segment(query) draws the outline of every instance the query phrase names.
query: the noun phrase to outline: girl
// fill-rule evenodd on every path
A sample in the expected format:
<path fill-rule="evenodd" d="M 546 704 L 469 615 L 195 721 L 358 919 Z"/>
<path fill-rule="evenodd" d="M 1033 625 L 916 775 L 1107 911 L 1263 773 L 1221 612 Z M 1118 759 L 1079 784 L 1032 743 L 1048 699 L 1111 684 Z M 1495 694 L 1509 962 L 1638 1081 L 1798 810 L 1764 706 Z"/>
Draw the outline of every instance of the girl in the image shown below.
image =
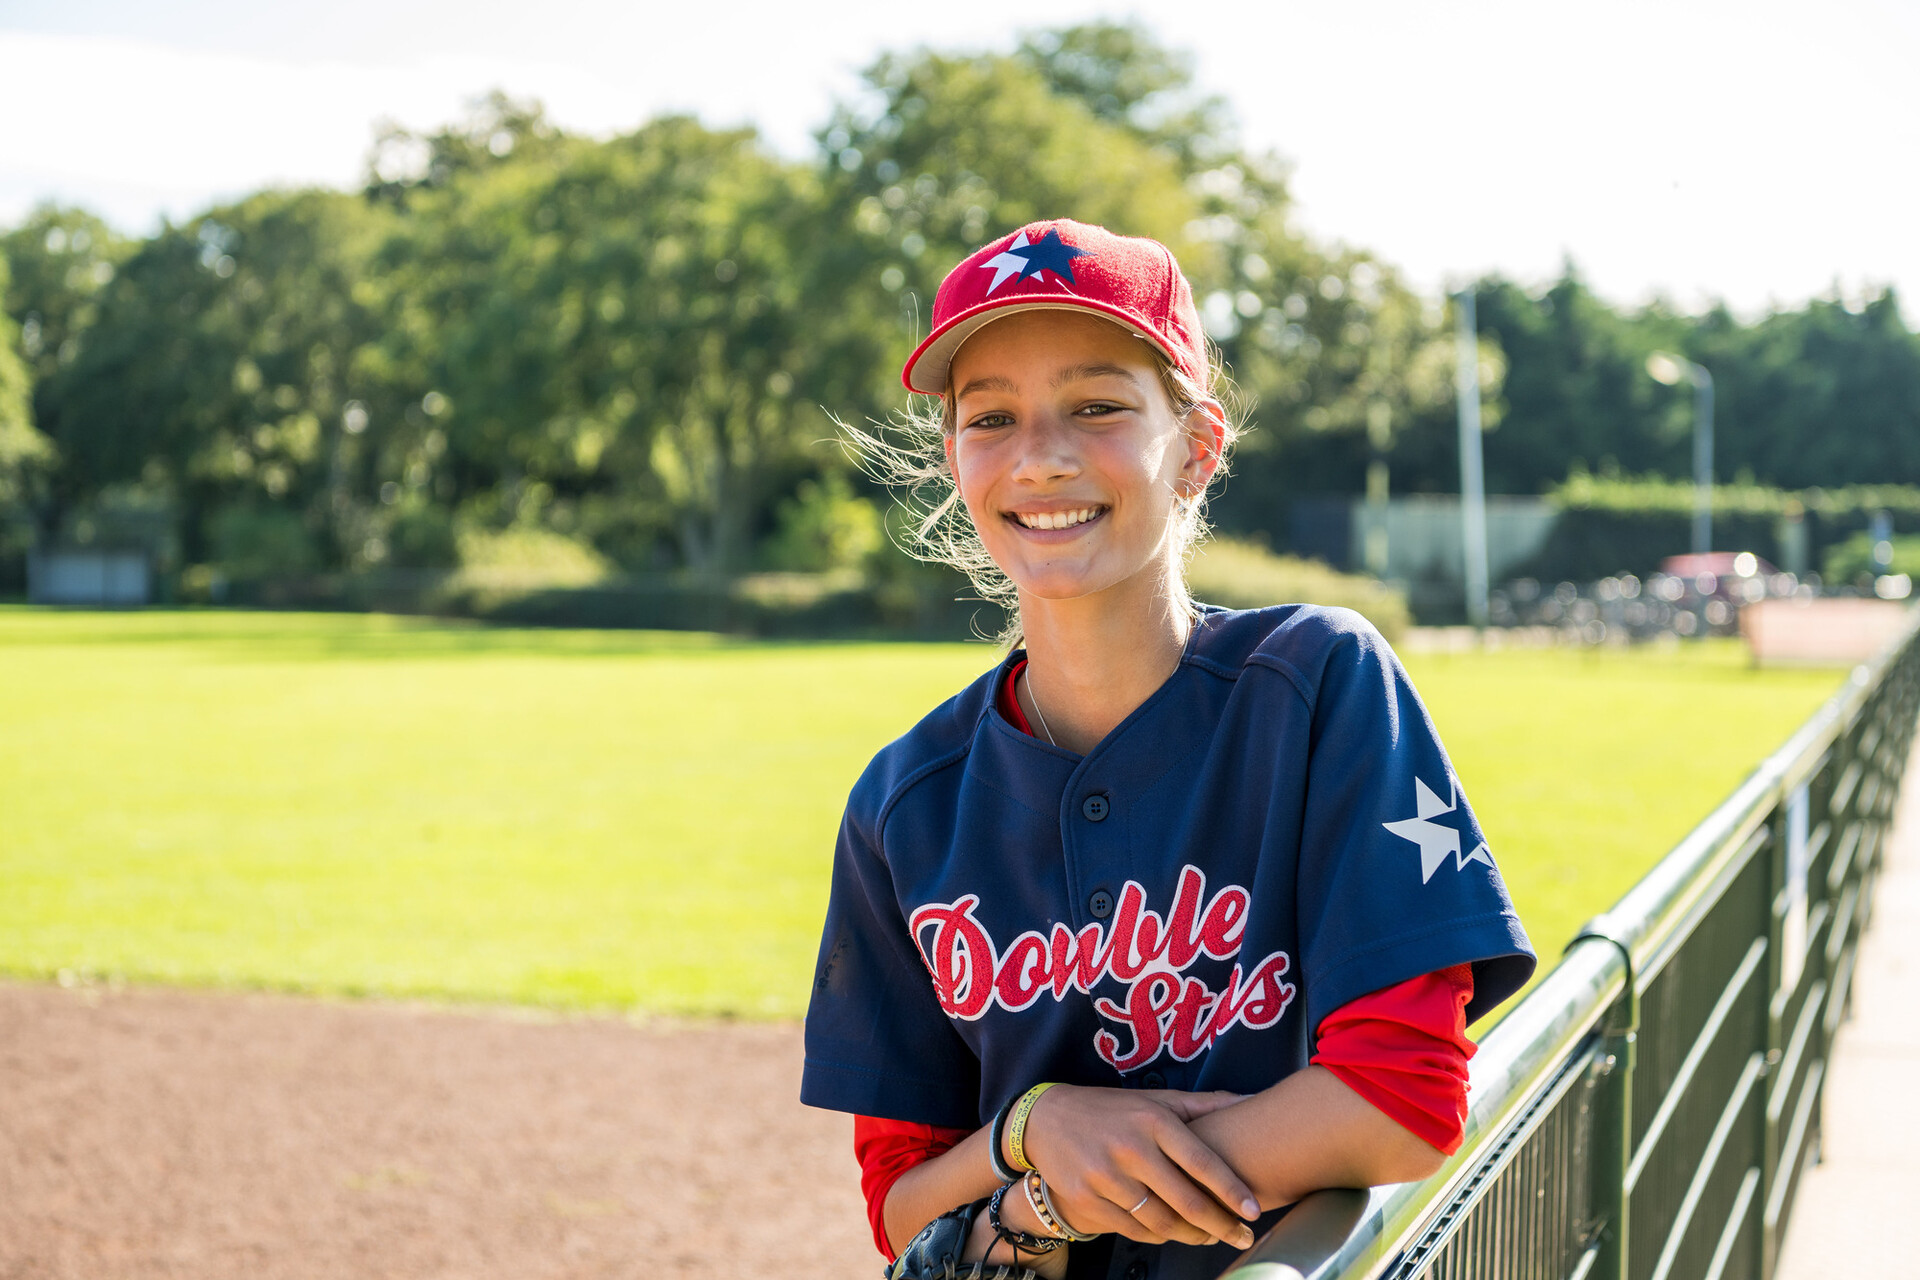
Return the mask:
<path fill-rule="evenodd" d="M 843 822 L 806 1035 L 803 1102 L 852 1113 L 874 1235 L 898 1278 L 945 1274 L 946 1260 L 1114 1280 L 1212 1280 L 1299 1196 L 1325 1186 L 1363 1186 L 1427 1177 L 1458 1144 L 1465 1113 L 1467 1023 L 1523 985 L 1535 959 L 1430 720 L 1386 642 L 1355 613 L 1300 605 L 1233 613 L 1192 603 L 1182 570 L 1235 431 L 1219 401 L 1188 284 L 1165 246 L 1064 220 L 1032 224 L 981 249 L 949 273 L 936 298 L 933 330 L 904 368 L 907 388 L 941 398 L 924 459 L 890 454 L 950 487 L 920 528 L 929 545 L 1015 609 L 1017 644 L 1002 663 L 878 754 L 852 792 Z"/>

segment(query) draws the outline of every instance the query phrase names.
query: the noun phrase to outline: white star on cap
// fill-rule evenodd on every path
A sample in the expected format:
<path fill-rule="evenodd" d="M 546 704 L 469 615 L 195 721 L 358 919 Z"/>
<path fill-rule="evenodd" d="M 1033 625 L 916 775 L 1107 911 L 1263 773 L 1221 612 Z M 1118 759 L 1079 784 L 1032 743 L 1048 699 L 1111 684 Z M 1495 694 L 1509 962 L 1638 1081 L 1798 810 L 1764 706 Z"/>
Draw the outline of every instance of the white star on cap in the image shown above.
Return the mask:
<path fill-rule="evenodd" d="M 1012 251 L 1027 248 L 1031 245 L 1024 232 L 1019 232 L 1008 248 L 981 265 L 981 269 L 995 270 L 995 277 L 985 292 L 990 295 L 1010 277 L 1027 270 L 1030 264 L 1028 260 Z"/>
<path fill-rule="evenodd" d="M 1457 869 L 1462 871 L 1469 862 L 1480 862 L 1492 868 L 1494 864 L 1484 840 L 1470 853 L 1461 853 L 1461 834 L 1458 828 L 1430 820 L 1444 814 L 1454 812 L 1457 806 L 1457 794 L 1444 803 L 1423 781 L 1416 777 L 1416 817 L 1382 824 L 1390 832 L 1419 845 L 1423 884 L 1428 882 L 1450 853 L 1455 859 Z"/>

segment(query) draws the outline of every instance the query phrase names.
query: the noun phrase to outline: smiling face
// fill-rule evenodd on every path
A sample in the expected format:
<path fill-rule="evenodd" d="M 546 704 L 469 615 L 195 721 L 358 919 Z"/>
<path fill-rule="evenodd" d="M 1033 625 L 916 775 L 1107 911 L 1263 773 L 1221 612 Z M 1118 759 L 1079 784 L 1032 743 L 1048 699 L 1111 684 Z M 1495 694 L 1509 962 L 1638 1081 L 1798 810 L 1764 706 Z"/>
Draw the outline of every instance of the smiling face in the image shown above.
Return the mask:
<path fill-rule="evenodd" d="M 1217 464 L 1224 425 L 1217 405 L 1209 401 L 1182 418 L 1169 398 L 1152 348 L 1118 325 L 1083 312 L 1037 309 L 1013 314 L 985 326 L 957 351 L 950 376 L 956 395 L 947 456 L 962 499 L 989 554 L 1027 599 L 1070 600 L 1116 590 L 1164 592 L 1175 569 L 1181 514 L 1177 500 L 1199 495 Z"/>

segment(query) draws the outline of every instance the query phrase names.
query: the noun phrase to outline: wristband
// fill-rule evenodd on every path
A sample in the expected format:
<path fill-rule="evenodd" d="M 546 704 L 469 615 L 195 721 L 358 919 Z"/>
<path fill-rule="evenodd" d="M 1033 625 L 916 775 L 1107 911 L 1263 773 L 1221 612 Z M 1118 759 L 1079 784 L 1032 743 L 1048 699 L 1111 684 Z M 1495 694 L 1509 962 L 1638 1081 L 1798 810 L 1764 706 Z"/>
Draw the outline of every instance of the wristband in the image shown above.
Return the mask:
<path fill-rule="evenodd" d="M 1014 1248 L 1016 1266 L 1019 1253 L 1024 1252 L 1038 1255 L 1050 1253 L 1066 1245 L 1070 1238 L 1059 1234 L 1044 1236 L 1018 1231 L 1005 1225 L 1001 1213 L 1002 1203 L 1006 1195 L 1019 1182 L 1010 1181 L 999 1188 L 989 1200 L 989 1221 L 997 1241 L 1004 1240 Z M 1043 1225 L 1047 1220 L 1041 1217 Z"/>
<path fill-rule="evenodd" d="M 1024 1189 L 1030 1206 L 1045 1229 L 1062 1239 L 1074 1242 L 1086 1242 L 1098 1237 L 1080 1233 L 1071 1228 L 1051 1201 L 1050 1192 L 1042 1176 L 1036 1171 L 1029 1171 L 1024 1178 Z"/>
<path fill-rule="evenodd" d="M 1021 1096 L 1011 1112 L 1007 1127 L 1007 1147 L 1008 1161 L 1019 1174 L 1031 1171 L 1035 1167 L 1024 1153 L 1024 1140 L 1028 1123 L 1034 1106 L 1042 1094 L 1053 1086 L 1053 1082 L 1046 1082 L 1034 1086 Z"/>
<path fill-rule="evenodd" d="M 989 1157 L 992 1171 L 996 1179 L 1004 1184 L 1018 1180 L 1024 1171 L 1012 1168 L 1007 1162 L 1003 1154 L 1003 1141 L 1009 1116 L 1021 1096 L 1017 1094 L 1007 1100 L 995 1115 L 989 1126 L 990 1146 Z"/>

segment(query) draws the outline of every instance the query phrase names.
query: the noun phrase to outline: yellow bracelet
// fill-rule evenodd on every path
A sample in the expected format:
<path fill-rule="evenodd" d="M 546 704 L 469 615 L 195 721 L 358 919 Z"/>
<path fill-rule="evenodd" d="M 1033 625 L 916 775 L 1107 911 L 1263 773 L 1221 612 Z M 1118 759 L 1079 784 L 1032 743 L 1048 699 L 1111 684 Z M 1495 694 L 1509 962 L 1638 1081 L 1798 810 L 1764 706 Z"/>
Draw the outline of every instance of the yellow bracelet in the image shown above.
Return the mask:
<path fill-rule="evenodd" d="M 1007 1152 L 1011 1166 L 1018 1171 L 1024 1173 L 1032 1170 L 1034 1166 L 1027 1158 L 1024 1151 L 1024 1139 L 1027 1125 L 1033 1108 L 1040 1096 L 1053 1085 L 1052 1081 L 1034 1086 L 1021 1097 L 1010 1115 L 1007 1127 Z"/>

